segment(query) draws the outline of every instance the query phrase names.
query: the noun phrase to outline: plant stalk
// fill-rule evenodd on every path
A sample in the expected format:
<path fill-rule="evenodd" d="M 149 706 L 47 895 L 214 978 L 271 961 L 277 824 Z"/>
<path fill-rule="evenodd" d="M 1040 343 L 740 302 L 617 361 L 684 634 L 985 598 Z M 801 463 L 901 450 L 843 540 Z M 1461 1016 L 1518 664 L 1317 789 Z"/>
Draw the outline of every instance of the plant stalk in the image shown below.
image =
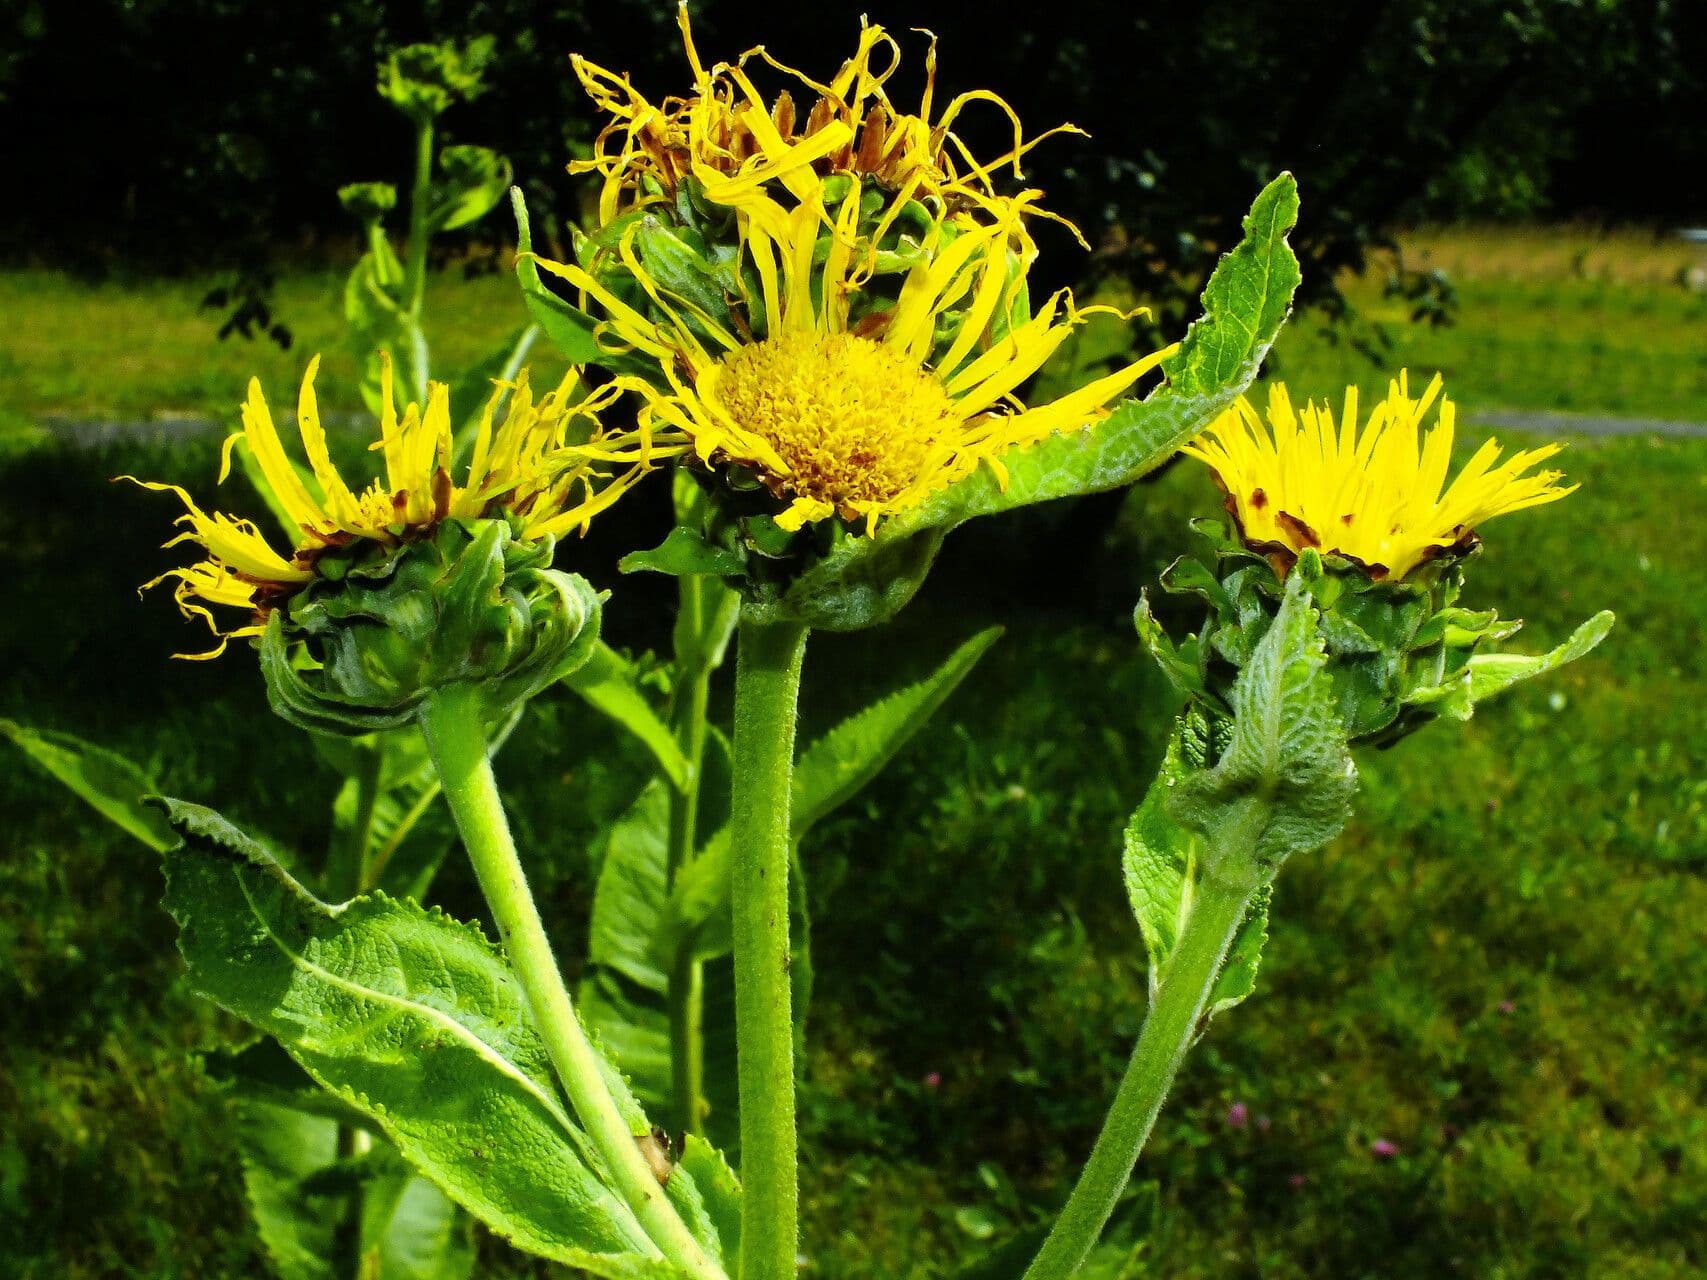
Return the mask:
<path fill-rule="evenodd" d="M 489 759 L 479 691 L 474 685 L 453 685 L 430 696 L 421 713 L 420 723 L 451 810 L 510 959 L 528 999 L 530 1009 L 570 1103 L 603 1158 L 607 1175 L 664 1257 L 698 1280 L 723 1280 L 724 1273 L 703 1251 L 666 1197 L 609 1092 L 599 1058 L 580 1023 L 560 973 L 513 842 Z"/>
<path fill-rule="evenodd" d="M 370 887 L 368 850 L 379 794 L 385 747 L 377 740 L 355 746 L 359 766 L 351 778 L 355 785 L 354 810 L 350 823 L 330 847 L 324 878 L 326 891 L 333 902 L 341 902 L 365 892 Z"/>
<path fill-rule="evenodd" d="M 682 943 L 668 976 L 674 1129 L 679 1133 L 703 1134 L 703 1118 L 700 1100 L 703 1094 L 703 969 L 690 942 Z M 690 766 L 688 786 L 671 794 L 667 857 L 667 884 L 673 888 L 679 870 L 694 856 L 698 837 L 698 812 L 706 741 L 710 671 L 696 665 L 682 675 L 687 683 L 674 717 L 677 739 Z"/>
<path fill-rule="evenodd" d="M 405 312 L 418 325 L 421 316 L 430 236 L 427 228 L 431 195 L 432 152 L 435 130 L 432 121 L 417 122 L 415 171 L 411 196 L 409 237 L 406 249 L 405 278 Z"/>
<path fill-rule="evenodd" d="M 1261 816 L 1252 812 L 1209 853 L 1189 914 L 1165 967 L 1125 1073 L 1090 1156 L 1065 1207 L 1023 1280 L 1068 1280 L 1077 1273 L 1096 1244 L 1132 1174 L 1136 1161 L 1198 1030 L 1216 978 L 1261 881 L 1251 855 Z"/>
<path fill-rule="evenodd" d="M 798 1226 L 797 1148 L 790 978 L 789 911 L 790 809 L 798 692 L 808 628 L 794 623 L 760 623 L 743 614 L 740 624 L 735 697 L 731 825 L 732 903 L 743 1200 L 741 1280 L 790 1280 L 795 1275 Z"/>

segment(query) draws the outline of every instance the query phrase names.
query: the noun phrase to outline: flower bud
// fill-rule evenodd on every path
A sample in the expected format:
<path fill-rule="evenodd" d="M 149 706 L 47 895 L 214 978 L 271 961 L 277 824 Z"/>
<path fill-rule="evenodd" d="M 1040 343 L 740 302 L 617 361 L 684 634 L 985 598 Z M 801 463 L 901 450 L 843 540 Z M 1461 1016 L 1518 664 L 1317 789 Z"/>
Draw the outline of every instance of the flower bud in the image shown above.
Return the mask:
<path fill-rule="evenodd" d="M 524 540 L 507 519 L 453 519 L 440 522 L 425 539 L 394 546 L 358 539 L 321 557 L 316 578 L 274 613 L 261 641 L 262 665 L 272 706 L 282 717 L 307 729 L 357 734 L 407 723 L 428 695 L 453 683 L 481 686 L 490 720 L 497 718 L 582 661 L 598 635 L 600 599 L 583 578 L 551 570 L 552 539 Z M 291 641 L 302 641 L 302 658 L 292 661 Z"/>
<path fill-rule="evenodd" d="M 1420 566 L 1402 580 L 1376 579 L 1362 565 L 1344 557 L 1304 549 L 1286 576 L 1300 575 L 1316 608 L 1336 707 L 1351 741 L 1386 746 L 1439 716 L 1467 720 L 1477 701 L 1584 654 L 1611 628 L 1610 614 L 1597 615 L 1552 653 L 1531 657 L 1493 653 L 1494 645 L 1518 632 L 1521 622 L 1499 619 L 1495 610 L 1473 611 L 1458 606 L 1465 556 L 1436 559 Z M 1197 635 L 1175 646 L 1142 599 L 1135 616 L 1140 636 L 1176 687 L 1214 718 L 1227 717 L 1232 685 L 1277 616 L 1285 593 L 1284 578 L 1271 558 L 1247 549 L 1212 521 L 1197 526 L 1218 539 L 1214 567 L 1183 557 L 1161 574 L 1164 591 L 1197 595 L 1209 604 L 1209 615 Z"/>

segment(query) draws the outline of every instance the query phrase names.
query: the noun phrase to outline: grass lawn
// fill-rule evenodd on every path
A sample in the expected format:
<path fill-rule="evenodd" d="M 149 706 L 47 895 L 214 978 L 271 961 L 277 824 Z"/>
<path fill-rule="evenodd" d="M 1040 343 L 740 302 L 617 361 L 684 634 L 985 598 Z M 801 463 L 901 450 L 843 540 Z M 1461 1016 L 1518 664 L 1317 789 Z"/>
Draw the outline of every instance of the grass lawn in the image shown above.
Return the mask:
<path fill-rule="evenodd" d="M 1608 236 L 1561 230 L 1545 232 L 1418 232 L 1404 241 L 1407 263 L 1448 269 L 1461 297 L 1456 324 L 1439 328 L 1409 323 L 1407 303 L 1382 296 L 1387 269 L 1380 263 L 1345 287 L 1362 318 L 1348 336 L 1307 315 L 1285 330 L 1271 366 L 1296 389 L 1317 397 L 1353 381 L 1372 386 L 1385 376 L 1358 347 L 1382 350 L 1391 366 L 1446 374 L 1448 387 L 1466 408 L 1561 409 L 1707 422 L 1707 292 L 1686 290 L 1679 281 L 1695 258 L 1690 247 L 1627 234 Z M 326 269 L 282 274 L 275 299 L 277 315 L 294 331 L 291 351 L 264 340 L 214 340 L 220 317 L 198 305 L 214 282 L 206 279 L 82 282 L 51 270 L 0 272 L 0 313 L 9 319 L 0 336 L 0 437 L 39 439 L 41 418 L 139 420 L 186 414 L 231 420 L 249 376 L 259 376 L 270 395 L 289 402 L 309 354 L 325 352 L 320 397 L 332 409 L 354 409 L 354 361 L 340 349 L 342 274 Z M 467 275 L 458 268 L 433 275 L 426 303 L 435 370 L 459 371 L 501 345 L 526 320 L 508 272 Z M 535 372 L 547 373 L 552 362 L 536 348 Z"/>
<path fill-rule="evenodd" d="M 1478 714 L 1363 758 L 1359 818 L 1328 852 L 1285 868 L 1257 996 L 1212 1027 L 1160 1123 L 1121 1223 L 1151 1232 L 1145 1274 L 1181 1280 L 1434 1276 L 1682 1280 L 1707 1270 L 1707 1110 L 1699 1064 L 1707 1054 L 1707 680 L 1698 650 L 1707 624 L 1707 440 L 1628 438 L 1577 441 L 1562 461 L 1583 489 L 1564 502 L 1492 523 L 1465 603 L 1525 618 L 1539 648 L 1603 605 L 1621 618 L 1600 652 Z M 884 636 L 817 636 L 806 663 L 807 736 L 998 620 L 1009 632 L 934 723 L 856 804 L 819 828 L 807 850 L 817 978 L 803 1109 L 807 1252 L 818 1277 L 935 1277 L 1048 1214 L 1095 1131 L 1144 1010 L 1143 949 L 1119 887 L 1119 831 L 1153 771 L 1171 704 L 1130 629 L 1135 597 L 1190 540 L 1184 520 L 1219 507 L 1201 470 L 1177 465 L 1133 492 L 1111 531 L 1087 538 L 1055 509 L 957 533 L 925 592 Z M 12 760 L 0 786 L 0 1274 L 90 1280 L 264 1275 L 218 1095 L 185 1050 L 224 1042 L 236 1028 L 182 988 L 155 860 Z M 16 605 L 0 635 L 0 714 L 83 734 L 152 764 L 169 792 L 215 804 L 290 848 L 324 842 L 332 776 L 299 734 L 274 722 L 246 652 L 207 665 L 168 662 L 187 634 L 161 594 L 138 603 L 133 586 L 159 571 L 169 503 L 104 479 L 131 470 L 211 491 L 213 439 L 73 449 L 0 455 L 0 568 Z M 1575 408 L 1707 420 L 1705 305 L 1648 264 L 1606 281 L 1570 276 L 1465 275 L 1457 329 L 1395 334 L 1414 370 L 1438 360 L 1470 407 Z M 300 349 L 210 345 L 191 284 L 78 289 L 56 304 L 50 276 L 0 275 L 0 402 L 9 421 L 232 405 L 251 366 L 284 398 L 304 352 L 332 339 L 336 316 L 308 317 L 332 277 L 288 277 L 280 298 Z M 570 701 L 542 700 L 503 755 L 501 770 L 566 960 L 583 951 L 587 847 L 632 786 L 635 753 Z M 515 323 L 509 283 L 440 281 L 436 315 L 465 325 L 458 361 Z M 668 625 L 644 582 L 616 578 L 596 545 L 570 555 L 612 597 L 608 627 L 618 642 L 648 644 Z M 1287 380 L 1320 394 L 1350 357 L 1306 319 L 1279 352 Z M 544 1276 L 550 1272 L 486 1240 L 481 1276 Z M 449 911 L 478 914 L 470 877 L 453 864 L 435 892 Z M 1629 381 L 1583 368 L 1590 344 L 1616 342 Z"/>

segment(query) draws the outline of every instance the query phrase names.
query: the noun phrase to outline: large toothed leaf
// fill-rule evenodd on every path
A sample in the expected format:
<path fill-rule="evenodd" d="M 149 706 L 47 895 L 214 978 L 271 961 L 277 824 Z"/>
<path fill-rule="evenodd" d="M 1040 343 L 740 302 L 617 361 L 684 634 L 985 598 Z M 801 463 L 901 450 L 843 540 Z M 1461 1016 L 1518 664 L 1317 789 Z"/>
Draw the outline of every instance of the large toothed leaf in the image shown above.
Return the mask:
<path fill-rule="evenodd" d="M 195 989 L 278 1040 L 309 1075 L 370 1119 L 411 1165 L 478 1218 L 525 1250 L 604 1276 L 630 1278 L 674 1276 L 622 1200 L 602 1183 L 595 1151 L 559 1099 L 544 1046 L 533 1029 L 519 985 L 500 954 L 477 929 L 416 905 L 376 894 L 333 907 L 314 899 L 248 838 L 211 810 L 170 799 L 161 804 L 183 842 L 167 853 L 167 907 L 180 924 L 180 944 Z"/>
<path fill-rule="evenodd" d="M 1284 173 L 1261 191 L 1243 222 L 1244 238 L 1218 265 L 1203 294 L 1203 313 L 1162 368 L 1168 381 L 1143 400 L 1126 400 L 1100 422 L 1003 455 L 1006 484 L 987 466 L 883 524 L 872 538 L 849 538 L 762 612 L 799 619 L 825 630 L 852 630 L 882 621 L 904 605 L 922 581 L 946 532 L 969 519 L 1055 499 L 1113 489 L 1132 483 L 1165 461 L 1226 409 L 1251 383 L 1286 317 L 1301 274 L 1286 237 L 1299 216 L 1296 182 Z"/>
<path fill-rule="evenodd" d="M 0 719 L 0 733 L 14 743 L 32 763 L 73 792 L 116 826 L 158 853 L 173 845 L 176 838 L 160 813 L 142 800 L 159 789 L 145 770 L 118 754 L 68 734 L 35 729 L 7 719 Z"/>

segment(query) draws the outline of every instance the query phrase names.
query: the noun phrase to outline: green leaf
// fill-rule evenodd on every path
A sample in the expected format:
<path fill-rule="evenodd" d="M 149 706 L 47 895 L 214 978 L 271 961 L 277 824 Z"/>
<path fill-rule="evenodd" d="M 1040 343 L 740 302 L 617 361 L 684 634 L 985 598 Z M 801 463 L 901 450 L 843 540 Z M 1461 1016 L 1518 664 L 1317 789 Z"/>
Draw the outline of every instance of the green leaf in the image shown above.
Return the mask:
<path fill-rule="evenodd" d="M 1147 591 L 1141 593 L 1134 615 L 1135 626 L 1141 642 L 1175 690 L 1195 702 L 1219 703 L 1219 699 L 1207 689 L 1201 658 L 1200 642 L 1194 636 L 1177 647 L 1152 612 Z"/>
<path fill-rule="evenodd" d="M 626 554 L 619 562 L 620 572 L 654 571 L 674 576 L 732 576 L 741 574 L 745 568 L 743 558 L 729 549 L 713 545 L 701 533 L 689 528 L 678 526 L 671 530 L 662 544 L 655 548 Z"/>
<path fill-rule="evenodd" d="M 1191 910 L 1204 850 L 1202 838 L 1175 820 L 1169 812 L 1169 800 L 1204 765 L 1207 749 L 1201 719 L 1189 715 L 1177 721 L 1157 776 L 1126 828 L 1123 867 L 1128 897 L 1140 927 L 1149 960 L 1148 975 L 1150 995 L 1155 997 L 1163 970 Z M 1261 889 L 1237 934 L 1209 995 L 1207 1011 L 1210 1016 L 1239 1003 L 1254 990 L 1262 948 L 1266 940 L 1268 889 Z"/>
<path fill-rule="evenodd" d="M 399 1157 L 392 1157 L 396 1169 L 387 1169 L 384 1177 L 373 1177 L 364 1188 L 363 1260 L 377 1280 L 466 1280 L 474 1273 L 476 1251 L 471 1219 L 430 1182 L 412 1173 Z"/>
<path fill-rule="evenodd" d="M 667 989 L 667 960 L 662 961 L 655 949 L 668 892 L 666 883 L 671 792 L 655 778 L 611 829 L 593 901 L 588 957 L 592 963 L 617 970 L 648 991 L 661 992 Z"/>
<path fill-rule="evenodd" d="M 342 1188 L 325 1186 L 324 1173 L 338 1161 L 338 1125 L 334 1120 L 280 1104 L 240 1098 L 232 1103 L 233 1133 L 243 1171 L 244 1186 L 258 1234 L 276 1273 L 284 1280 L 335 1280 L 340 1238 L 352 1233 L 353 1225 L 344 1223 L 351 1205 Z"/>
<path fill-rule="evenodd" d="M 1208 996 L 1205 1019 L 1236 1006 L 1254 992 L 1263 948 L 1267 940 L 1269 908 L 1273 887 L 1265 886 L 1254 898 L 1242 922 Z"/>
<path fill-rule="evenodd" d="M 991 627 L 965 642 L 938 668 L 926 678 L 893 693 L 846 720 L 805 749 L 794 771 L 791 824 L 795 840 L 803 838 L 813 825 L 858 794 L 937 711 L 1001 635 L 1003 628 Z"/>
<path fill-rule="evenodd" d="M 966 641 L 931 675 L 892 694 L 845 720 L 805 749 L 795 767 L 791 813 L 792 836 L 798 844 L 812 826 L 859 793 L 930 718 L 1001 635 L 1002 628 L 991 628 Z M 719 829 L 679 874 L 668 905 L 664 936 L 672 947 L 683 937 L 693 937 L 696 953 L 705 959 L 729 953 L 729 831 Z"/>
<path fill-rule="evenodd" d="M 672 1071 L 670 1019 L 663 991 L 647 990 L 611 971 L 591 967 L 576 992 L 576 1004 L 583 1021 L 604 1052 L 618 1065 L 641 1105 L 650 1112 L 668 1114 L 671 1108 Z"/>
<path fill-rule="evenodd" d="M 443 176 L 433 193 L 433 204 L 427 216 L 429 230 L 434 233 L 463 227 L 485 216 L 500 202 L 511 182 L 512 172 L 509 160 L 495 151 L 481 146 L 462 145 L 445 147 L 438 157 Z"/>
<path fill-rule="evenodd" d="M 1169 798 L 1194 769 L 1202 767 L 1203 747 L 1200 738 L 1191 734 L 1188 723 L 1176 723 L 1157 777 L 1129 821 L 1124 838 L 1123 871 L 1129 900 L 1139 925 L 1149 959 L 1149 987 L 1152 998 L 1157 989 L 1163 964 L 1177 941 L 1190 901 L 1188 890 L 1200 852 L 1200 837 L 1175 821 L 1168 812 Z"/>
<path fill-rule="evenodd" d="M 1586 655 L 1610 633 L 1616 617 L 1611 611 L 1602 611 L 1580 625 L 1567 640 L 1552 650 L 1540 655 L 1478 653 L 1470 657 L 1463 670 L 1449 683 L 1414 691 L 1403 699 L 1407 705 L 1426 706 L 1438 714 L 1461 721 L 1471 718 L 1477 704 L 1519 683 L 1551 672 Z"/>
<path fill-rule="evenodd" d="M 1210 849 L 1221 849 L 1232 826 L 1244 828 L 1236 844 L 1269 873 L 1293 853 L 1312 851 L 1330 842 L 1344 826 L 1357 782 L 1344 727 L 1338 713 L 1317 614 L 1302 574 L 1290 574 L 1280 611 L 1237 679 L 1232 694 L 1233 721 L 1229 743 L 1212 769 L 1193 774 L 1174 790 L 1169 814 L 1186 826 L 1210 836 Z"/>
<path fill-rule="evenodd" d="M 721 1240 L 725 1258 L 738 1258 L 741 1232 L 740 1186 L 736 1175 L 718 1150 L 696 1135 L 686 1136 L 679 1167 L 690 1174 L 703 1197 L 706 1210 Z"/>
<path fill-rule="evenodd" d="M 548 289 L 541 279 L 531 241 L 531 228 L 523 195 L 519 187 L 511 187 L 511 199 L 518 230 L 518 247 L 515 269 L 527 309 L 534 322 L 539 325 L 562 354 L 573 364 L 599 363 L 603 355 L 595 336 L 593 319 L 584 311 L 572 305 Z"/>
<path fill-rule="evenodd" d="M 143 797 L 159 791 L 156 783 L 143 769 L 118 754 L 65 733 L 37 730 L 8 719 L 0 719 L 0 733 L 12 741 L 34 765 L 69 789 L 115 825 L 154 851 L 163 853 L 176 839 L 160 812 L 143 802 Z"/>
<path fill-rule="evenodd" d="M 275 1269 L 284 1280 L 342 1280 L 353 1273 L 376 1280 L 466 1280 L 475 1264 L 471 1219 L 382 1142 L 367 1119 L 323 1089 L 273 1040 L 263 1039 L 236 1053 L 220 1052 L 206 1057 L 207 1072 L 230 1098 L 233 1128 L 253 1218 Z M 351 1139 L 347 1154 L 340 1151 L 340 1126 Z"/>
<path fill-rule="evenodd" d="M 313 898 L 256 845 L 212 810 L 169 799 L 160 803 L 184 841 L 166 854 L 168 909 L 180 925 L 180 945 L 195 989 L 277 1039 L 310 1076 L 368 1117 L 414 1167 L 495 1231 L 529 1251 L 607 1277 L 673 1276 L 626 1205 L 602 1183 L 592 1145 L 564 1108 L 518 983 L 501 956 L 477 929 L 435 912 L 376 893 L 333 908 Z"/>
<path fill-rule="evenodd" d="M 691 766 L 670 728 L 657 713 L 640 688 L 637 673 L 632 663 L 600 640 L 594 646 L 584 664 L 566 678 L 565 683 L 594 708 L 624 727 L 649 749 L 674 787 L 682 791 L 692 783 Z"/>
<path fill-rule="evenodd" d="M 1300 277 L 1298 263 L 1285 238 L 1299 216 L 1296 181 L 1284 172 L 1259 194 L 1244 221 L 1244 239 L 1220 261 L 1203 294 L 1204 312 L 1163 367 L 1168 382 L 1143 400 L 1127 400 L 1101 421 L 1004 454 L 1005 486 L 994 468 L 985 467 L 884 523 L 873 537 L 848 538 L 798 579 L 779 601 L 753 607 L 760 617 L 793 617 L 825 630 L 852 630 L 884 620 L 907 602 L 922 581 L 947 531 L 969 519 L 1059 498 L 1119 488 L 1137 480 L 1169 458 L 1236 400 L 1252 381 L 1286 317 Z"/>

